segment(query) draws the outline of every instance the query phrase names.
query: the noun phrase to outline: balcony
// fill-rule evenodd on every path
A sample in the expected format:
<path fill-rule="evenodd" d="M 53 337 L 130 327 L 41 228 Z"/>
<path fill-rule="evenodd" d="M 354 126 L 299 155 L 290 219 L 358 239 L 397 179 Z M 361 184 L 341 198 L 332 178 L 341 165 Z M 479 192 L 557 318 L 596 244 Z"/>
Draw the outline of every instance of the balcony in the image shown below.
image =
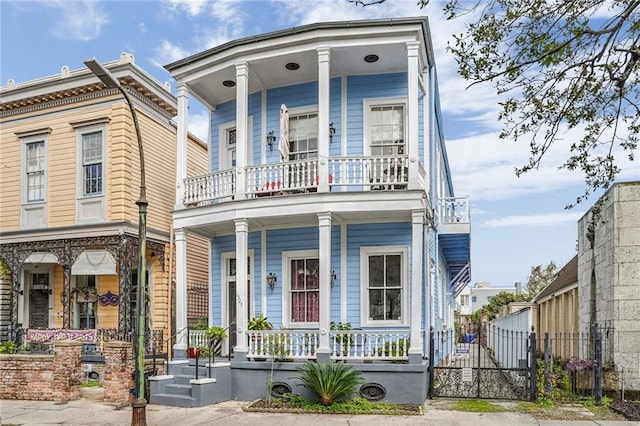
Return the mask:
<path fill-rule="evenodd" d="M 313 159 L 263 164 L 225 170 L 188 178 L 184 180 L 184 195 L 183 202 L 186 207 L 195 207 L 250 198 L 277 196 L 305 193 L 351 191 L 406 191 L 410 189 L 426 190 L 425 171 L 421 164 L 409 161 L 406 156 L 383 157 L 379 156 L 350 156 L 348 157 L 333 157 L 326 159 Z M 412 166 L 417 169 L 415 182 L 409 179 Z M 237 176 L 241 176 L 245 179 L 240 183 Z"/>

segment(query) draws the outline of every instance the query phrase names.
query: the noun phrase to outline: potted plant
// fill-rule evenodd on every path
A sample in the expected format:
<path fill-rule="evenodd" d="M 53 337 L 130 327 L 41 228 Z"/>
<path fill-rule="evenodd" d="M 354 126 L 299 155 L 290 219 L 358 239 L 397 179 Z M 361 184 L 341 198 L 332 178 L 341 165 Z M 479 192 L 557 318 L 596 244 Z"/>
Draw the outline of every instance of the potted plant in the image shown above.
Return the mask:
<path fill-rule="evenodd" d="M 211 326 L 206 329 L 206 336 L 208 337 L 209 345 L 202 348 L 198 348 L 201 356 L 206 357 L 210 357 L 210 355 L 218 355 L 219 343 L 227 337 L 226 330 L 219 326 Z M 213 348 L 214 353 L 210 353 Z"/>
<path fill-rule="evenodd" d="M 248 330 L 273 330 L 273 325 L 263 313 L 259 313 L 261 314 L 251 319 L 248 323 Z"/>
<path fill-rule="evenodd" d="M 273 330 L 273 325 L 263 313 L 261 313 L 252 319 L 248 323 L 248 330 L 254 330 L 252 331 L 261 330 Z M 256 352 L 260 352 L 260 354 L 264 354 L 267 348 L 260 348 L 261 338 L 263 336 L 255 335 L 251 337 L 252 344 Z"/>

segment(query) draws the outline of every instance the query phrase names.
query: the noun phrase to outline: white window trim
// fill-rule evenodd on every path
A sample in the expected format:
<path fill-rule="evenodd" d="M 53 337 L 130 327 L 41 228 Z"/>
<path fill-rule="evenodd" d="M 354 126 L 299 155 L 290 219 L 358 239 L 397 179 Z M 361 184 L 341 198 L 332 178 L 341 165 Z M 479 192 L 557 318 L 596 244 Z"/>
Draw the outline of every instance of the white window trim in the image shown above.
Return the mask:
<path fill-rule="evenodd" d="M 106 142 L 108 138 L 106 124 L 105 120 L 90 121 L 85 125 L 75 125 L 76 137 L 76 223 L 84 223 L 101 222 L 106 219 L 106 195 L 108 190 L 107 177 L 107 146 Z M 82 136 L 86 133 L 102 132 L 102 192 L 98 194 L 84 195 L 83 149 L 82 140 Z M 100 203 L 99 212 L 99 218 L 87 218 L 82 216 L 82 204 L 94 204 Z"/>
<path fill-rule="evenodd" d="M 76 128 L 77 154 L 77 199 L 99 198 L 105 196 L 107 187 L 106 182 L 106 138 L 107 140 L 106 127 L 103 123 L 95 125 L 78 128 Z M 97 132 L 102 132 L 102 192 L 99 194 L 84 195 L 83 151 L 82 136 L 89 133 L 94 133 Z"/>
<path fill-rule="evenodd" d="M 27 228 L 46 226 L 47 222 L 48 188 L 49 163 L 48 148 L 49 140 L 48 142 L 49 130 L 39 132 L 35 132 L 23 135 L 19 135 L 21 143 L 20 162 L 21 163 L 20 180 L 21 228 Z M 28 201 L 28 190 L 27 186 L 28 182 L 27 176 L 26 153 L 27 143 L 43 142 L 44 157 L 43 194 L 43 200 L 35 201 Z M 30 210 L 42 210 L 42 217 L 43 219 L 41 223 L 27 223 L 27 212 Z"/>
<path fill-rule="evenodd" d="M 237 131 L 236 120 L 221 123 L 218 127 L 218 170 L 227 170 L 232 168 L 232 167 L 228 158 L 228 148 L 226 144 L 226 133 L 230 130 L 236 128 Z M 246 150 L 247 159 L 246 164 L 248 165 L 252 164 L 253 152 L 253 115 L 249 115 L 247 122 L 247 130 L 248 146 L 250 148 Z M 236 161 L 238 164 L 237 151 L 238 141 L 236 138 Z"/>
<path fill-rule="evenodd" d="M 307 258 L 319 258 L 319 250 L 306 250 L 284 251 L 282 253 L 282 276 L 281 280 L 282 284 L 282 323 L 285 328 L 302 329 L 319 327 L 319 322 L 292 322 L 290 319 L 291 314 L 290 299 L 289 300 L 291 286 L 289 281 L 290 273 L 290 262 L 292 259 Z M 324 303 L 321 299 L 318 303 Z"/>
<path fill-rule="evenodd" d="M 389 98 L 372 98 L 363 100 L 363 153 L 366 157 L 371 155 L 371 130 L 370 126 L 371 120 L 371 108 L 373 107 L 389 105 L 404 105 L 404 119 L 405 133 L 408 126 L 408 121 L 407 106 L 408 102 L 406 97 L 391 97 Z M 407 146 L 407 142 L 405 139 L 405 153 Z"/>
<path fill-rule="evenodd" d="M 221 299 L 220 322 L 222 327 L 226 329 L 230 326 L 228 320 L 227 291 L 226 280 L 228 275 L 227 266 L 228 259 L 236 259 L 236 252 L 234 251 L 220 253 L 221 268 L 220 266 Z M 252 274 L 248 275 L 247 279 L 249 280 L 249 293 L 252 299 L 248 301 L 248 318 L 253 318 L 255 310 L 254 306 L 255 294 L 255 280 L 254 249 L 248 249 L 249 267 Z M 236 290 L 237 288 L 237 277 L 236 279 Z"/>
<path fill-rule="evenodd" d="M 408 306 L 409 280 L 409 251 L 407 246 L 365 246 L 360 248 L 360 273 L 361 305 L 360 309 L 362 326 L 407 326 L 409 318 Z M 368 273 L 368 257 L 371 255 L 394 254 L 397 253 L 401 254 L 401 275 L 402 289 L 401 316 L 401 320 L 373 320 L 369 319 L 369 301 L 368 284 L 369 280 Z"/>

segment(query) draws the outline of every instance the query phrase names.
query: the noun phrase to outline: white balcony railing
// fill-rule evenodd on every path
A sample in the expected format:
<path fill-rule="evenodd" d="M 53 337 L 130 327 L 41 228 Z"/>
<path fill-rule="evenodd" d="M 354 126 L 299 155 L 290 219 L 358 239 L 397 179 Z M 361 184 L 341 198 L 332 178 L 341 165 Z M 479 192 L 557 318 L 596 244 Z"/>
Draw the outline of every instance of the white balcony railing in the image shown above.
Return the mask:
<path fill-rule="evenodd" d="M 330 191 L 340 187 L 359 187 L 363 190 L 406 190 L 408 186 L 409 167 L 419 167 L 418 178 L 421 189 L 425 185 L 423 168 L 417 163 L 410 163 L 406 156 L 385 157 L 381 156 L 358 156 L 354 157 L 331 157 L 323 167 L 327 167 L 327 185 Z M 246 179 L 246 193 L 249 198 L 305 192 L 316 192 L 320 184 L 319 159 L 302 160 L 248 166 L 244 168 Z M 237 188 L 235 180 L 237 169 L 231 169 L 188 178 L 184 182 L 184 205 L 189 206 L 196 206 L 233 199 Z"/>
<path fill-rule="evenodd" d="M 409 338 L 409 331 L 403 330 L 367 331 L 359 330 L 351 330 L 347 331 L 330 331 L 331 360 L 408 360 Z M 315 359 L 319 340 L 319 332 L 315 330 L 283 330 L 271 331 L 248 331 L 248 352 L 247 357 L 254 360 L 267 359 L 283 360 L 288 359 Z"/>
<path fill-rule="evenodd" d="M 460 223 L 465 224 L 470 224 L 470 205 L 468 197 L 448 197 L 439 199 L 438 206 L 438 215 L 439 223 L 444 224 Z"/>

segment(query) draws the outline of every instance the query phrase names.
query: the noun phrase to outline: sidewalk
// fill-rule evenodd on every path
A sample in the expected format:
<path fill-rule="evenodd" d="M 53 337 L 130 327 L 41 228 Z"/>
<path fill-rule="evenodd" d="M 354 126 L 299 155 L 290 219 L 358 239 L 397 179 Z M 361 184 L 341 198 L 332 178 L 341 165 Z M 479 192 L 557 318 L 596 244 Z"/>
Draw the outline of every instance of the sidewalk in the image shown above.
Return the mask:
<path fill-rule="evenodd" d="M 230 424 L 267 426 L 271 425 L 304 426 L 327 425 L 415 425 L 436 424 L 440 426 L 494 426 L 498 425 L 539 426 L 595 426 L 628 426 L 639 422 L 617 421 L 576 421 L 536 420 L 532 415 L 516 413 L 473 413 L 435 409 L 428 401 L 425 406 L 425 414 L 420 416 L 336 415 L 255 413 L 245 412 L 240 408 L 248 402 L 230 401 L 211 406 L 198 408 L 181 408 L 153 405 L 148 405 L 146 411 L 148 426 L 177 426 L 182 424 L 190 426 L 205 425 L 226 425 Z M 110 404 L 83 399 L 66 403 L 35 401 L 0 400 L 0 425 L 50 425 L 55 424 L 78 425 L 129 425 L 131 421 L 131 407 L 119 408 Z"/>

